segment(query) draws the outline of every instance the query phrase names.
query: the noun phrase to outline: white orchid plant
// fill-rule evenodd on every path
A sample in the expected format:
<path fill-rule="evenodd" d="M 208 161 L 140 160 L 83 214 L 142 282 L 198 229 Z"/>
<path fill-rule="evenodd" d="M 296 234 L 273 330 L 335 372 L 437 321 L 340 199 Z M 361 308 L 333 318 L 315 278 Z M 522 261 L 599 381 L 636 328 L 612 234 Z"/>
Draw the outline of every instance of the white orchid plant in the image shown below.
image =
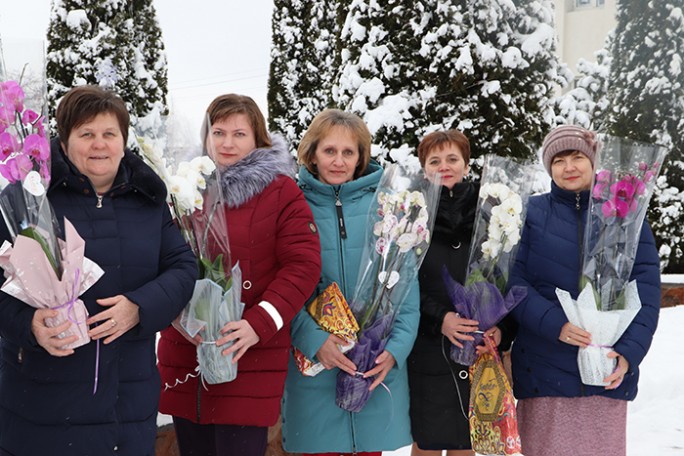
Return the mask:
<path fill-rule="evenodd" d="M 429 245 L 436 201 L 437 186 L 426 184 L 422 175 L 409 177 L 402 175 L 404 171 L 397 165 L 392 165 L 386 170 L 376 194 L 377 206 L 371 209 L 370 217 L 371 229 L 368 245 L 373 247 L 365 249 L 367 267 L 362 273 L 358 282 L 352 306 L 361 330 L 374 322 L 379 314 L 384 315 L 396 311 L 397 303 L 401 302 L 407 291 L 405 285 L 415 276 Z"/>
<path fill-rule="evenodd" d="M 188 161 L 180 161 L 174 170 L 162 153 L 163 147 L 155 140 L 138 137 L 138 141 L 144 160 L 153 168 L 164 182 L 168 191 L 168 201 L 177 222 L 184 236 L 197 256 L 202 277 L 210 279 L 220 285 L 225 290 L 229 290 L 231 272 L 224 267 L 224 256 L 229 250 L 227 226 L 221 206 L 221 196 L 217 181 L 213 176 L 217 169 L 211 158 L 205 155 L 195 157 Z M 213 258 L 209 251 L 210 241 L 220 247 L 216 251 L 223 252 Z M 207 179 L 211 178 L 211 183 L 208 187 Z"/>
<path fill-rule="evenodd" d="M 522 166 L 506 158 L 495 156 L 487 156 L 480 191 L 472 245 L 480 247 L 471 249 L 468 280 L 465 285 L 479 281 L 485 281 L 495 284 L 503 293 L 507 279 L 509 267 L 520 241 L 525 212 L 523 202 L 532 193 L 533 173 L 531 167 Z"/>

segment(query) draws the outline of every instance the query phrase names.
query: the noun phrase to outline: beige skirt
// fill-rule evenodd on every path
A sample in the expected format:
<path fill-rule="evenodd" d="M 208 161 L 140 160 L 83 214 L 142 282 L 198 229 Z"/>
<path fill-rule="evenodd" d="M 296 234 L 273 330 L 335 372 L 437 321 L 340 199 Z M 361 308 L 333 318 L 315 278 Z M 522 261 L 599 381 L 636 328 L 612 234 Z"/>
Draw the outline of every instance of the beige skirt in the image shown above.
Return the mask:
<path fill-rule="evenodd" d="M 569 398 L 559 397 L 545 397 L 526 399 L 518 401 L 517 408 L 519 430 L 523 456 L 626 456 L 626 433 L 627 401 L 607 398 L 599 396 Z"/>

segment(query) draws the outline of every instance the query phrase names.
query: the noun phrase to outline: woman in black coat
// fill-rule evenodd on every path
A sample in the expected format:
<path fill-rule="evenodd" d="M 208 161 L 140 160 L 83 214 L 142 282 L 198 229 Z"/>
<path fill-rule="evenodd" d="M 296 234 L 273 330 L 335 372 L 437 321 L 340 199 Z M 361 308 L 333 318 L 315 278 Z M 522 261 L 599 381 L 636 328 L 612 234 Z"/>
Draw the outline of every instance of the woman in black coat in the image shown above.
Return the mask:
<path fill-rule="evenodd" d="M 2 356 L 0 363 L 0 455 L 26 456 L 45 455 L 154 455 L 160 380 L 155 364 L 155 333 L 167 326 L 180 312 L 191 296 L 197 274 L 194 256 L 172 220 L 167 204 L 165 186 L 155 173 L 137 157 L 124 149 L 128 130 L 129 116 L 123 101 L 115 95 L 94 86 L 83 86 L 71 90 L 62 100 L 57 111 L 59 138 L 53 141 L 51 155 L 51 178 L 48 197 L 62 230 L 65 216 L 85 241 L 85 256 L 98 264 L 105 274 L 80 297 L 87 308 L 90 342 L 75 349 L 67 348 L 78 336 L 59 337 L 73 323 L 68 321 L 51 329 L 44 320 L 57 315 L 57 310 L 34 308 L 4 293 L 0 293 L 0 329 Z M 11 240 L 8 231 L 2 225 L 0 240 Z"/>
<path fill-rule="evenodd" d="M 428 178 L 439 172 L 442 188 L 430 246 L 419 272 L 421 317 L 417 339 L 409 359 L 410 412 L 413 438 L 412 456 L 441 455 L 445 449 L 448 456 L 472 455 L 468 420 L 467 416 L 470 390 L 467 367 L 453 362 L 449 355 L 452 344 L 462 346 L 460 341 L 473 340 L 469 333 L 477 329 L 478 321 L 461 318 L 454 310 L 442 278 L 444 266 L 454 279 L 461 283 L 465 282 L 471 239 L 480 185 L 462 181 L 469 169 L 470 145 L 467 137 L 457 130 L 428 133 L 418 146 L 418 156 Z M 498 329 L 494 329 L 495 342 L 499 343 L 501 334 Z"/>

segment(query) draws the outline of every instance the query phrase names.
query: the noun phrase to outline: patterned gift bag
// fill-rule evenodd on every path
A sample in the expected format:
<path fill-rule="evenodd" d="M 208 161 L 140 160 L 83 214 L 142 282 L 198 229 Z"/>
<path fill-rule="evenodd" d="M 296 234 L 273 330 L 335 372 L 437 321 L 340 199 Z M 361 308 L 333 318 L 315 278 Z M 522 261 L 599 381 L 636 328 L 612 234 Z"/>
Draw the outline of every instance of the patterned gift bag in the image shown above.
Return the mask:
<path fill-rule="evenodd" d="M 326 331 L 348 341 L 347 345 L 339 347 L 343 353 L 349 351 L 354 345 L 357 339 L 356 334 L 359 329 L 357 322 L 336 282 L 332 282 L 328 287 L 307 306 L 307 311 L 320 327 Z M 325 369 L 321 363 L 315 363 L 309 359 L 297 348 L 293 348 L 294 360 L 300 372 L 306 376 L 314 376 Z"/>
<path fill-rule="evenodd" d="M 492 340 L 489 336 L 485 336 L 485 340 L 491 351 L 481 355 L 470 368 L 471 388 L 469 411 L 471 442 L 473 450 L 481 454 L 496 455 L 513 455 L 521 452 L 521 443 L 518 431 L 516 410 L 511 386 L 506 376 L 502 362 Z"/>

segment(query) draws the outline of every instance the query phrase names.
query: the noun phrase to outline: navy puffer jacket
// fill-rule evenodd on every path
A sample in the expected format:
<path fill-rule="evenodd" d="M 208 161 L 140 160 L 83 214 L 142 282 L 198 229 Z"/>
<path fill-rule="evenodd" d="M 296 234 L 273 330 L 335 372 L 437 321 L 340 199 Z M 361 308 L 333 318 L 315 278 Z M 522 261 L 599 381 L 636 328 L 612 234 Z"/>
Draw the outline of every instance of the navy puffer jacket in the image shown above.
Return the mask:
<path fill-rule="evenodd" d="M 578 347 L 559 342 L 561 327 L 568 322 L 555 293 L 557 287 L 568 291 L 575 300 L 579 293 L 581 239 L 583 235 L 589 199 L 589 191 L 578 193 L 564 191 L 553 183 L 551 192 L 543 195 L 531 197 L 517 259 L 510 276 L 509 286 L 520 285 L 527 287 L 528 297 L 510 313 L 519 326 L 512 353 L 512 364 L 515 396 L 519 399 L 544 396 L 569 397 L 597 395 L 632 401 L 636 396 L 640 364 L 649 349 L 657 324 L 660 305 L 660 281 L 659 260 L 653 235 L 647 223 L 643 224 L 631 278 L 637 282 L 642 308 L 613 348 L 629 361 L 629 370 L 618 389 L 608 391 L 603 387 L 582 385 L 577 363 Z"/>
<path fill-rule="evenodd" d="M 91 342 L 65 357 L 53 357 L 38 345 L 30 329 L 34 309 L 4 293 L 0 293 L 0 330 L 2 353 L 0 364 L 0 448 L 16 456 L 54 455 L 153 455 L 160 382 L 155 363 L 155 333 L 168 326 L 190 298 L 197 274 L 194 256 L 173 222 L 165 199 L 166 191 L 161 179 L 137 157 L 127 150 L 112 189 L 104 195 L 101 207 L 97 207 L 97 197 L 88 179 L 71 164 L 60 149 L 58 141 L 54 141 L 52 152 L 51 185 L 48 196 L 62 229 L 64 217 L 68 218 L 86 243 L 85 254 L 106 272 L 81 298 L 92 315 L 104 310 L 95 299 L 122 294 L 139 306 L 140 323 L 111 344 Z M 10 236 L 2 223 L 2 240 Z M 98 379 L 97 391 L 93 393 L 96 374 Z"/>

